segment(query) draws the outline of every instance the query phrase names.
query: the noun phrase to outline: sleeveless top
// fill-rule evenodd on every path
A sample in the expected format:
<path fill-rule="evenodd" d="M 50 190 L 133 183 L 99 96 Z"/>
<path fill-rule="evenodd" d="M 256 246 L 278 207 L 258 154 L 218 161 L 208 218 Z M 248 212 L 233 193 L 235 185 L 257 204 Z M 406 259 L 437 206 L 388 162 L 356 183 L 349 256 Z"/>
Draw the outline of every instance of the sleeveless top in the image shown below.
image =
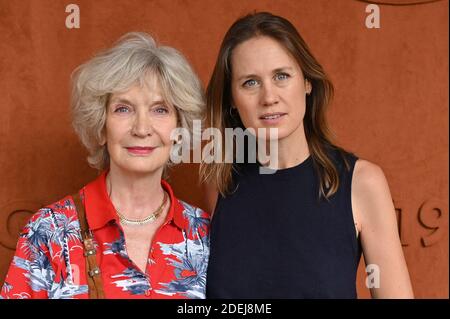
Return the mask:
<path fill-rule="evenodd" d="M 311 156 L 295 167 L 276 171 L 274 174 L 259 174 L 259 164 L 235 164 L 236 169 L 233 175 L 235 191 L 225 197 L 219 196 L 211 224 L 210 241 L 210 255 L 207 277 L 206 298 L 356 298 L 356 275 L 361 253 L 361 246 L 356 234 L 352 213 L 351 198 L 351 189 L 352 175 L 357 158 L 353 154 L 345 153 L 350 168 L 348 171 L 342 157 L 337 151 L 330 151 L 330 157 L 337 167 L 340 178 L 340 185 L 337 192 L 327 200 L 323 196 L 319 197 L 319 182 Z"/>

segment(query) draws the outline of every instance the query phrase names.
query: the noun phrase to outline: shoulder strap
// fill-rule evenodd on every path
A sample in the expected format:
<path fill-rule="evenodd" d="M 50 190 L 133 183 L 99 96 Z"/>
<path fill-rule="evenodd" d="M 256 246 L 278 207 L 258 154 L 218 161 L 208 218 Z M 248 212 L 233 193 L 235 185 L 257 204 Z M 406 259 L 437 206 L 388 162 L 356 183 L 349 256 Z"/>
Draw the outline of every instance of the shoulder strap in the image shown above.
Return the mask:
<path fill-rule="evenodd" d="M 100 269 L 97 264 L 96 255 L 96 251 L 93 238 L 93 234 L 89 227 L 86 217 L 84 205 L 82 203 L 79 193 L 76 193 L 72 195 L 75 206 L 77 213 L 81 231 L 81 234 L 84 246 L 84 255 L 86 259 L 86 273 L 88 285 L 90 299 L 104 299 L 104 293 L 103 286 Z"/>

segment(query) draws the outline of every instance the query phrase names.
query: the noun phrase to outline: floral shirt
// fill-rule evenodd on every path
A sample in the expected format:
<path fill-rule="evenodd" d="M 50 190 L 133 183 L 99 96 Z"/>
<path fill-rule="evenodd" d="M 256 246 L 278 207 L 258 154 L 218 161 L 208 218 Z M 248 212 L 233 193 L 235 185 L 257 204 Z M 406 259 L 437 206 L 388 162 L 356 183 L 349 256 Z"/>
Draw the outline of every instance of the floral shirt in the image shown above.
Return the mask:
<path fill-rule="evenodd" d="M 80 191 L 86 211 L 86 217 L 93 233 L 97 251 L 96 258 L 101 271 L 105 298 L 204 298 L 207 265 L 209 254 L 209 215 L 200 209 L 175 198 L 169 184 L 162 179 L 161 184 L 170 196 L 171 205 L 164 224 L 155 234 L 151 244 L 145 273 L 140 270 L 128 256 L 124 234 L 116 213 L 107 193 L 105 183 L 106 171 Z M 42 209 L 32 216 L 20 235 L 15 254 L 0 294 L 0 298 L 88 298 L 88 290 L 85 259 L 78 218 L 72 197 L 68 196 L 60 201 Z"/>

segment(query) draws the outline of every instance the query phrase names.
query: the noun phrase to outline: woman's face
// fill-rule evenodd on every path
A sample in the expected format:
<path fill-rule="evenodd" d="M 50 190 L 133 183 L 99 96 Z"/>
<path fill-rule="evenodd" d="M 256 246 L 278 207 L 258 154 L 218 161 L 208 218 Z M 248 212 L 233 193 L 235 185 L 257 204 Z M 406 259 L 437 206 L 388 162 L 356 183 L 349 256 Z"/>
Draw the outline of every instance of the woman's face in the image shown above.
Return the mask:
<path fill-rule="evenodd" d="M 258 36 L 250 39 L 240 44 L 234 49 L 231 57 L 232 71 L 231 85 L 233 102 L 245 127 L 254 129 L 267 128 L 267 134 L 258 138 L 269 138 L 268 128 L 278 128 L 278 142 L 287 143 L 288 146 L 298 144 L 298 138 L 304 138 L 303 118 L 305 113 L 305 94 L 311 90 L 310 83 L 306 81 L 299 66 L 292 56 L 278 42 L 267 36 Z"/>
<path fill-rule="evenodd" d="M 144 173 L 162 172 L 169 158 L 172 144 L 170 133 L 177 125 L 177 115 L 175 107 L 165 102 L 161 88 L 156 76 L 151 76 L 146 86 L 135 85 L 126 91 L 112 94 L 107 109 L 105 140 L 110 157 L 110 168 L 135 173 Z"/>

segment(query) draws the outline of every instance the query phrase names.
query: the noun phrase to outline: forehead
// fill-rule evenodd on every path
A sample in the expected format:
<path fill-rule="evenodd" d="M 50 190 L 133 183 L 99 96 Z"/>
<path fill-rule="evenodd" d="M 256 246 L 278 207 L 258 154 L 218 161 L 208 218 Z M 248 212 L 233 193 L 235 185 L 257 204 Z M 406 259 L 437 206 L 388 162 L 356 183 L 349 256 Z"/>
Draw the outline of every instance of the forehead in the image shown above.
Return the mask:
<path fill-rule="evenodd" d="M 234 76 L 250 73 L 255 74 L 260 74 L 284 67 L 291 67 L 299 70 L 298 64 L 288 51 L 278 41 L 266 36 L 258 36 L 245 41 L 234 48 L 231 57 L 232 72 Z"/>
<path fill-rule="evenodd" d="M 158 99 L 163 100 L 165 96 L 161 83 L 159 75 L 154 72 L 147 72 L 140 77 L 131 84 L 124 88 L 119 89 L 111 94 L 112 99 L 126 97 L 138 97 L 150 99 Z"/>

